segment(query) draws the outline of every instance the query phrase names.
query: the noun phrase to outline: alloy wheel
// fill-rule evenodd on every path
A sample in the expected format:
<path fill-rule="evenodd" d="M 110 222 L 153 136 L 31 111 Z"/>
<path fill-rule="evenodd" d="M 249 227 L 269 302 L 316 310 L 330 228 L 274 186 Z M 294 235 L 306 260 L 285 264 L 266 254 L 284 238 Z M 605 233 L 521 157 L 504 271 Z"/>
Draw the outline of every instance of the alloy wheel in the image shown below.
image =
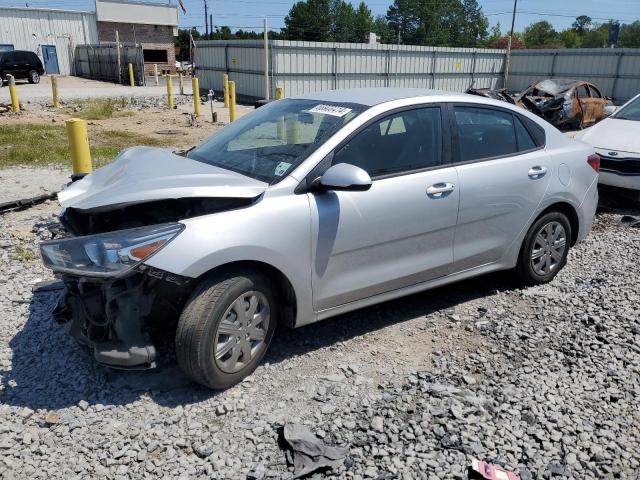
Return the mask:
<path fill-rule="evenodd" d="M 556 220 L 543 225 L 536 235 L 531 252 L 531 264 L 535 273 L 541 276 L 546 276 L 558 269 L 562 263 L 567 245 L 566 231 L 562 224 Z"/>
<path fill-rule="evenodd" d="M 242 294 L 228 307 L 217 329 L 214 356 L 217 366 L 226 373 L 235 373 L 247 366 L 265 344 L 270 318 L 270 308 L 269 303 L 265 295 L 257 291 L 250 291 Z"/>

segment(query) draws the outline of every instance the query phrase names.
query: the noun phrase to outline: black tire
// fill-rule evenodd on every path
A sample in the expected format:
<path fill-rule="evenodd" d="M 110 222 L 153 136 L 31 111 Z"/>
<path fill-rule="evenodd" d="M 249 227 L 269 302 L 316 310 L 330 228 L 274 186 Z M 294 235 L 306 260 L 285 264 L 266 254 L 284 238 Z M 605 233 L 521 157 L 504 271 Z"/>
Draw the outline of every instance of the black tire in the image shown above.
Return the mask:
<path fill-rule="evenodd" d="M 520 252 L 516 269 L 516 272 L 523 284 L 531 286 L 550 282 L 566 264 L 568 252 L 570 247 L 572 235 L 571 225 L 567 217 L 562 212 L 554 211 L 545 214 L 535 221 L 528 231 L 524 239 Z M 549 225 L 554 225 L 555 223 L 560 224 L 564 230 L 565 246 L 560 259 L 556 260 L 549 258 L 550 262 L 557 262 L 552 266 L 550 265 L 549 271 L 545 273 L 537 272 L 532 257 L 538 234 L 546 235 L 545 228 Z"/>
<path fill-rule="evenodd" d="M 28 74 L 28 82 L 31 84 L 38 84 L 40 81 L 40 76 L 37 71 L 33 70 L 30 70 Z"/>
<path fill-rule="evenodd" d="M 278 313 L 276 292 L 271 288 L 270 283 L 264 276 L 253 272 L 242 272 L 223 277 L 219 276 L 206 279 L 192 293 L 182 313 L 177 327 L 175 344 L 177 360 L 180 367 L 192 380 L 213 389 L 225 389 L 237 384 L 254 371 L 266 353 L 276 328 Z M 236 300 L 248 292 L 257 292 L 263 295 L 268 303 L 269 311 L 268 326 L 264 335 L 264 341 L 256 347 L 256 352 L 251 354 L 251 360 L 239 371 L 230 373 L 223 370 L 214 357 L 214 352 L 217 345 L 218 328 L 223 319 L 223 316 Z"/>

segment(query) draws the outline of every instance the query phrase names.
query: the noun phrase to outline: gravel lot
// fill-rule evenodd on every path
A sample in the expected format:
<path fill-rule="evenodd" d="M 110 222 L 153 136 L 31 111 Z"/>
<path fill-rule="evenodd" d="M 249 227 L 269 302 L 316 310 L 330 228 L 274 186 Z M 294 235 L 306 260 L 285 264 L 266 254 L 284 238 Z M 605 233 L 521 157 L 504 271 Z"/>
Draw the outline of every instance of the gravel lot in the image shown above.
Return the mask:
<path fill-rule="evenodd" d="M 342 467 L 317 474 L 315 478 L 466 478 L 464 471 L 474 456 L 518 471 L 523 480 L 549 478 L 640 478 L 640 229 L 620 226 L 621 210 L 599 214 L 592 235 L 570 253 L 569 264 L 552 284 L 520 290 L 506 274 L 493 275 L 390 302 L 294 331 L 280 331 L 265 362 L 245 382 L 224 392 L 211 392 L 187 382 L 169 355 L 157 371 L 119 372 L 96 367 L 88 353 L 74 343 L 49 316 L 57 294 L 38 285 L 52 276 L 29 253 L 46 234 L 42 228 L 58 210 L 54 201 L 0 217 L 0 478 L 248 478 L 291 478 L 291 471 L 280 435 L 285 422 L 303 424 L 329 445 L 347 446 L 349 453 Z M 24 181 L 25 170 L 0 170 L 4 196 L 24 196 L 30 183 L 32 195 L 41 193 L 40 184 Z M 43 169 L 38 173 L 52 182 L 63 181 L 67 172 Z"/>

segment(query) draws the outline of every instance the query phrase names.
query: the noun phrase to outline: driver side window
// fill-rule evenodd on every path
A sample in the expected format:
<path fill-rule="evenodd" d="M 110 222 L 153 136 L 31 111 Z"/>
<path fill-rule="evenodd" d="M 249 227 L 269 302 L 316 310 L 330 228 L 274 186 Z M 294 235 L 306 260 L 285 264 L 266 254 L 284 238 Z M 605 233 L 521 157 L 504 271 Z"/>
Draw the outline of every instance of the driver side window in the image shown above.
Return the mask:
<path fill-rule="evenodd" d="M 411 109 L 395 113 L 376 121 L 363 129 L 334 155 L 333 164 L 348 163 L 362 168 L 373 178 L 385 175 L 404 173 L 441 165 L 442 161 L 442 132 L 440 106 Z"/>

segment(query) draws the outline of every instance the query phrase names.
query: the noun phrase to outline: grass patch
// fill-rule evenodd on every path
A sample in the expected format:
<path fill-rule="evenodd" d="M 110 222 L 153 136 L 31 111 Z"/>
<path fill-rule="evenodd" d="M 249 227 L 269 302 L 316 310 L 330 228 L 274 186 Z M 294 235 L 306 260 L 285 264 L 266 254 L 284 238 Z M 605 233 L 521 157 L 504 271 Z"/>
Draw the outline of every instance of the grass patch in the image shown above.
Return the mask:
<path fill-rule="evenodd" d="M 65 127 L 60 125 L 33 123 L 4 125 L 0 129 L 0 168 L 15 165 L 42 165 L 59 164 L 71 166 L 69 146 Z M 170 146 L 170 138 L 156 138 L 131 132 L 111 130 L 89 130 L 89 140 L 93 163 L 96 168 L 113 160 L 122 149 L 133 146 Z"/>
<path fill-rule="evenodd" d="M 80 118 L 91 120 L 99 120 L 117 117 L 130 116 L 134 114 L 132 111 L 123 110 L 128 106 L 127 100 L 123 98 L 116 99 L 112 98 L 106 98 L 102 99 L 96 99 L 81 101 L 77 103 L 76 108 L 68 109 L 68 113 Z"/>
<path fill-rule="evenodd" d="M 35 259 L 35 254 L 32 250 L 25 247 L 21 245 L 16 245 L 14 254 L 12 257 L 13 260 L 22 261 L 29 261 Z"/>

